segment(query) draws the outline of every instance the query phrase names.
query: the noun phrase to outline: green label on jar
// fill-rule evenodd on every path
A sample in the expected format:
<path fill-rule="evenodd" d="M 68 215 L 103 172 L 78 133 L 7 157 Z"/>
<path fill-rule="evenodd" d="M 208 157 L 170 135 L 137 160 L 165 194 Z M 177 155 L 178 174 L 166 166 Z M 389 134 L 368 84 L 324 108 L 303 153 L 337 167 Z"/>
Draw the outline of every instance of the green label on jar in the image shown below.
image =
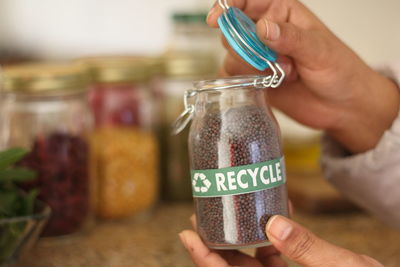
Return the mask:
<path fill-rule="evenodd" d="M 259 191 L 279 186 L 285 184 L 286 181 L 284 163 L 284 159 L 282 156 L 281 158 L 259 163 L 218 169 L 198 170 L 192 170 L 191 172 L 193 195 L 195 197 L 217 197 L 227 195 L 235 195 Z"/>

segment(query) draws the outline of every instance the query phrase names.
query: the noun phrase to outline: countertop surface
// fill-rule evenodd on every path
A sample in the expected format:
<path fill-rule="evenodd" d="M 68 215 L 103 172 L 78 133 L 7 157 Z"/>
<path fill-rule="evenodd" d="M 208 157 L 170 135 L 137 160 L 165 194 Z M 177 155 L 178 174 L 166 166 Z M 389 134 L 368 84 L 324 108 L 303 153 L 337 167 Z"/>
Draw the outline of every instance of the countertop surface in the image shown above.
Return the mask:
<path fill-rule="evenodd" d="M 190 203 L 183 204 L 162 204 L 147 218 L 122 220 L 118 221 L 103 221 L 98 223 L 90 230 L 67 237 L 59 238 L 41 239 L 28 255 L 16 266 L 21 267 L 48 267 L 52 266 L 73 267 L 81 266 L 112 267 L 138 266 L 153 267 L 167 267 L 193 266 L 178 238 L 178 233 L 184 229 L 190 227 L 189 218 L 194 209 Z M 400 266 L 400 232 L 390 228 L 369 215 L 360 212 L 355 213 L 328 215 L 312 215 L 296 211 L 294 219 L 310 229 L 323 238 L 338 245 L 375 258 L 387 266 Z"/>

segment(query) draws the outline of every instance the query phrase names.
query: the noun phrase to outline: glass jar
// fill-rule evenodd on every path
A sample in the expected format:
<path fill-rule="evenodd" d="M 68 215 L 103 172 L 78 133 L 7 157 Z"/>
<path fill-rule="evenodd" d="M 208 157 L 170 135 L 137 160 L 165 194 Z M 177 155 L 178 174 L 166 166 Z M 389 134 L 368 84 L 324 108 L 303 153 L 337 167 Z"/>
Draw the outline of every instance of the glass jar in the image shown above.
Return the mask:
<path fill-rule="evenodd" d="M 184 130 L 180 135 L 170 135 L 171 125 L 179 114 L 183 108 L 182 97 L 186 89 L 191 87 L 193 80 L 204 79 L 209 79 L 215 76 L 217 66 L 215 58 L 212 54 L 204 53 L 169 53 L 165 55 L 166 73 L 166 77 L 164 89 L 162 93 L 161 114 L 161 123 L 162 173 L 163 173 L 162 182 L 163 198 L 170 201 L 186 201 L 191 199 L 191 191 L 190 180 L 189 157 L 187 147 L 188 133 L 188 129 Z"/>
<path fill-rule="evenodd" d="M 53 236 L 69 234 L 77 231 L 84 225 L 89 214 L 90 188 L 88 167 L 89 157 L 89 151 L 87 139 L 92 123 L 92 119 L 87 100 L 87 74 L 82 67 L 76 65 L 60 64 L 56 65 L 30 64 L 4 68 L 2 97 L 0 111 L 0 148 L 17 147 L 22 147 L 32 150 L 19 164 L 36 170 L 37 178 L 31 182 L 21 185 L 29 189 L 38 188 L 39 199 L 45 202 L 50 206 L 52 211 L 51 216 L 43 232 L 43 236 Z"/>
<path fill-rule="evenodd" d="M 274 113 L 281 128 L 283 133 L 283 143 L 286 165 L 286 169 L 288 176 L 301 176 L 305 178 L 313 176 L 320 176 L 321 173 L 319 161 L 320 155 L 321 131 L 309 128 L 300 124 L 278 110 L 274 110 Z M 321 177 L 317 178 L 321 180 Z"/>
<path fill-rule="evenodd" d="M 168 53 L 196 53 L 198 52 L 212 54 L 221 64 L 225 53 L 224 49 L 221 44 L 220 35 L 218 30 L 210 27 L 206 24 L 207 12 L 193 10 L 191 11 L 184 11 L 174 12 L 171 17 L 172 21 L 172 30 L 170 40 L 167 45 L 167 49 Z"/>
<path fill-rule="evenodd" d="M 149 71 L 146 64 L 142 58 L 128 57 L 99 57 L 80 61 L 89 68 L 92 79 L 92 83 L 90 102 L 95 115 L 96 126 L 92 138 L 92 150 L 93 158 L 91 167 L 93 171 L 96 183 L 95 210 L 98 216 L 102 218 L 120 218 L 139 214 L 149 210 L 156 202 L 159 189 L 159 159 L 158 144 L 154 129 L 154 102 L 148 85 L 149 79 Z"/>
<path fill-rule="evenodd" d="M 189 148 L 191 167 L 191 177 L 198 231 L 208 247 L 216 249 L 235 249 L 249 247 L 259 247 L 269 244 L 265 231 L 266 223 L 271 216 L 279 214 L 288 217 L 288 203 L 284 162 L 281 145 L 280 131 L 266 98 L 265 89 L 266 78 L 256 77 L 235 77 L 231 78 L 198 82 L 194 84 L 194 90 L 186 92 L 186 118 L 183 122 L 193 119 L 189 136 Z M 176 127 L 182 129 L 183 124 Z"/>
<path fill-rule="evenodd" d="M 141 58 L 146 66 L 149 72 L 149 87 L 151 92 L 151 96 L 153 107 L 153 114 L 158 114 L 153 117 L 153 124 L 155 127 L 158 136 L 160 134 L 161 118 L 160 114 L 161 112 L 161 108 L 163 99 L 162 97 L 165 86 L 165 62 L 163 57 L 152 57 L 146 56 Z M 160 140 L 160 137 L 157 138 Z"/>

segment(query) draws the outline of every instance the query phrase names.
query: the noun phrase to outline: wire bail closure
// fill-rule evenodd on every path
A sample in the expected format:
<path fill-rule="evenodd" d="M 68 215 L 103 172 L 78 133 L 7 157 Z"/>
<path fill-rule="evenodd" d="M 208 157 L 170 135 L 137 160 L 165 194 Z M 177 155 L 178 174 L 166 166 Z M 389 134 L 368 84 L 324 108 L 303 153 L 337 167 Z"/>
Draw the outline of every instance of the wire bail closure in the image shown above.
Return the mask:
<path fill-rule="evenodd" d="M 225 11 L 229 9 L 229 4 L 228 6 L 227 0 L 218 0 L 218 3 L 223 10 Z"/>
<path fill-rule="evenodd" d="M 195 96 L 198 92 L 195 90 L 186 90 L 183 97 L 184 105 L 184 110 L 180 115 L 174 122 L 172 125 L 172 134 L 175 135 L 179 134 L 188 124 L 191 120 L 193 116 L 195 109 L 193 104 L 189 103 L 190 98 Z"/>
<path fill-rule="evenodd" d="M 276 88 L 284 81 L 285 73 L 276 60 L 276 53 L 268 48 L 260 41 L 256 35 L 254 22 L 249 18 L 240 10 L 234 7 L 229 7 L 227 0 L 218 0 L 218 4 L 224 11 L 218 21 L 222 32 L 236 52 L 246 61 L 254 67 L 262 71 L 270 67 L 272 74 L 264 77 L 261 83 L 263 88 Z M 193 117 L 195 106 L 189 102 L 190 99 L 199 93 L 199 91 L 194 89 L 185 91 L 183 98 L 184 102 L 184 110 L 172 125 L 172 134 L 177 135 L 186 127 Z M 220 87 L 214 90 L 226 89 L 229 87 Z M 260 85 L 255 79 L 254 81 L 254 86 Z"/>
<path fill-rule="evenodd" d="M 217 86 L 212 88 L 200 89 L 191 89 L 184 92 L 183 98 L 184 106 L 184 110 L 179 116 L 173 123 L 171 127 L 172 128 L 171 133 L 172 135 L 176 135 L 183 131 L 183 130 L 189 123 L 192 119 L 195 111 L 195 105 L 189 101 L 190 99 L 198 94 L 203 92 L 220 91 L 230 89 L 237 86 L 223 85 L 221 86 Z M 257 79 L 255 78 L 253 82 L 247 83 L 242 83 L 241 86 L 252 86 L 257 89 L 263 89 L 268 88 L 272 81 L 271 78 L 273 76 L 268 76 L 264 77 L 259 77 L 262 79 Z"/>

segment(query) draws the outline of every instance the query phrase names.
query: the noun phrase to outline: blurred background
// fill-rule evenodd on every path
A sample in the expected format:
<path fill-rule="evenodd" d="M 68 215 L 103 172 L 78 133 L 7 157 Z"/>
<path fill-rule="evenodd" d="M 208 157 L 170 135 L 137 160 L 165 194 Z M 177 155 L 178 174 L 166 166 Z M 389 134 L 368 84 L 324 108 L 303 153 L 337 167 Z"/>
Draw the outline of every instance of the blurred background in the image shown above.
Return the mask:
<path fill-rule="evenodd" d="M 57 1 L 45 0 L 38 2 L 22 0 L 1 0 L 0 5 L 0 48 L 11 51 L 48 59 L 60 59 L 81 56 L 115 53 L 161 53 L 167 44 L 173 27 L 170 17 L 173 12 L 179 11 L 196 10 L 207 11 L 214 1 L 207 0 L 169 0 L 127 1 L 87 0 Z M 399 3 L 395 0 L 387 0 L 383 3 L 373 0 L 356 0 L 348 1 L 344 0 L 330 1 L 307 0 L 302 1 L 317 14 L 340 37 L 370 63 L 374 63 L 398 58 L 400 38 L 393 29 L 400 23 L 397 14 Z"/>
<path fill-rule="evenodd" d="M 192 206 L 187 147 L 187 129 L 178 136 L 171 136 L 169 132 L 171 124 L 183 109 L 182 96 L 185 90 L 190 89 L 193 80 L 214 78 L 225 53 L 220 43 L 219 30 L 209 28 L 204 22 L 213 0 L 116 0 L 43 0 L 39 1 L 19 0 L 0 0 L 0 63 L 4 70 L 2 76 L 3 88 L 8 94 L 2 96 L 0 127 L 0 148 L 23 147 L 31 151 L 18 165 L 35 169 L 39 177 L 22 185 L 25 190 L 38 190 L 38 198 L 54 210 L 51 216 L 37 208 L 30 214 L 18 214 L 28 216 L 28 223 L 19 223 L 20 232 L 0 241 L 0 261 L 17 260 L 19 266 L 191 266 L 189 259 L 178 241 L 177 233 L 190 226 L 188 218 L 193 212 Z M 323 179 L 319 166 L 321 132 L 304 127 L 275 110 L 282 132 L 287 166 L 289 195 L 296 209 L 295 219 L 330 241 L 358 252 L 372 256 L 389 266 L 398 266 L 400 262 L 400 235 L 361 211 L 343 197 Z M 400 24 L 400 2 L 396 0 L 343 0 L 329 1 L 305 0 L 301 1 L 317 14 L 331 29 L 366 61 L 373 66 L 400 60 L 400 35 L 396 29 Z M 27 232 L 31 233 L 30 238 L 35 240 L 40 231 L 43 237 L 32 249 L 32 244 L 25 245 Z M 14 250 L 5 250 L 11 243 Z"/>

